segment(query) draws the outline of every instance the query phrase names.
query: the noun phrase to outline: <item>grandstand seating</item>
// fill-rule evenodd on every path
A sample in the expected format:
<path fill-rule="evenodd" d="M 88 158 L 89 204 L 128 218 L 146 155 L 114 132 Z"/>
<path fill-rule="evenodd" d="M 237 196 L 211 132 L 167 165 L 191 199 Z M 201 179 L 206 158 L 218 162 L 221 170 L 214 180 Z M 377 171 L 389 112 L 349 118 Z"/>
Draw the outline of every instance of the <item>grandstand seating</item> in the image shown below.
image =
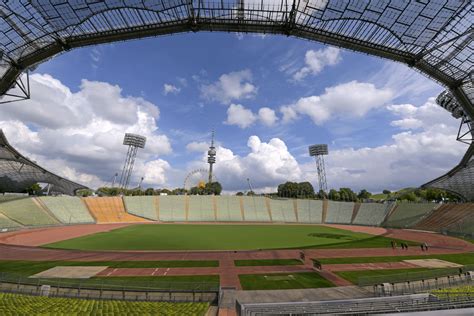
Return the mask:
<path fill-rule="evenodd" d="M 213 196 L 205 196 L 193 195 L 188 197 L 189 208 L 188 211 L 188 221 L 215 221 L 214 206 Z"/>
<path fill-rule="evenodd" d="M 463 235 L 466 235 L 472 238 L 474 238 L 474 203 L 470 203 L 472 204 L 464 204 L 465 207 L 470 209 L 470 214 L 469 214 L 465 217 L 450 225 L 446 228 L 447 231 L 455 233 L 459 233 Z"/>
<path fill-rule="evenodd" d="M 22 295 L 18 294 L 0 293 L 0 314 L 5 315 L 205 315 L 210 304 L 205 302 L 192 303 L 156 302 L 141 302 L 110 300 L 89 300 L 68 298 Z"/>
<path fill-rule="evenodd" d="M 297 204 L 298 222 L 303 223 L 322 223 L 322 215 L 323 205 L 322 201 L 318 200 L 298 199 Z"/>
<path fill-rule="evenodd" d="M 216 196 L 217 214 L 217 220 L 224 222 L 242 221 L 243 220 L 241 211 L 240 202 L 241 201 L 239 196 Z"/>
<path fill-rule="evenodd" d="M 127 212 L 145 218 L 153 220 L 158 220 L 158 215 L 155 201 L 157 197 L 153 196 L 126 196 L 123 198 Z"/>
<path fill-rule="evenodd" d="M 186 221 L 185 214 L 185 196 L 158 196 L 159 204 L 159 217 L 161 221 Z"/>
<path fill-rule="evenodd" d="M 444 204 L 414 225 L 413 228 L 418 229 L 434 231 L 439 231 L 446 230 L 447 227 L 454 226 L 458 223 L 471 218 L 474 216 L 474 209 L 473 204 L 468 203 L 466 204 Z"/>
<path fill-rule="evenodd" d="M 410 227 L 416 224 L 419 220 L 430 212 L 434 209 L 440 205 L 432 203 L 402 203 L 397 204 L 394 210 L 389 216 L 385 224 L 385 226 L 397 228 L 405 228 Z"/>
<path fill-rule="evenodd" d="M 10 201 L 5 202 L 0 204 L 0 213 L 2 213 L 7 217 L 25 226 L 42 226 L 55 225 L 60 223 L 49 214 L 35 201 L 31 198 L 25 198 L 27 199 L 22 199 Z"/>
<path fill-rule="evenodd" d="M 0 231 L 7 229 L 7 230 L 21 227 L 21 225 L 15 222 L 8 218 L 4 215 L 0 213 Z"/>
<path fill-rule="evenodd" d="M 271 221 L 265 199 L 265 197 L 257 196 L 242 196 L 243 203 L 244 207 L 245 221 L 262 222 L 267 222 Z"/>
<path fill-rule="evenodd" d="M 328 209 L 325 223 L 347 224 L 351 224 L 352 217 L 354 208 L 354 202 L 343 202 L 329 201 L 328 205 Z"/>
<path fill-rule="evenodd" d="M 53 215 L 61 222 L 66 224 L 95 223 L 94 218 L 90 214 L 83 202 L 78 197 L 62 196 L 57 197 L 40 197 L 40 199 Z"/>
<path fill-rule="evenodd" d="M 361 203 L 357 214 L 352 224 L 372 226 L 379 226 L 383 221 L 387 215 L 391 208 L 391 204 L 371 203 Z"/>
<path fill-rule="evenodd" d="M 145 222 L 146 219 L 139 217 L 130 214 L 125 211 L 124 204 L 121 197 L 103 197 L 99 198 L 93 197 L 88 197 L 83 199 L 84 200 L 89 210 L 98 223 L 106 223 L 129 222 Z"/>
<path fill-rule="evenodd" d="M 28 198 L 28 195 L 18 194 L 12 194 L 6 195 L 0 194 L 0 203 L 3 202 L 15 200 L 19 199 Z"/>
<path fill-rule="evenodd" d="M 297 222 L 295 213 L 294 208 L 294 200 L 290 199 L 281 199 L 269 198 L 268 201 L 269 204 L 273 222 Z"/>

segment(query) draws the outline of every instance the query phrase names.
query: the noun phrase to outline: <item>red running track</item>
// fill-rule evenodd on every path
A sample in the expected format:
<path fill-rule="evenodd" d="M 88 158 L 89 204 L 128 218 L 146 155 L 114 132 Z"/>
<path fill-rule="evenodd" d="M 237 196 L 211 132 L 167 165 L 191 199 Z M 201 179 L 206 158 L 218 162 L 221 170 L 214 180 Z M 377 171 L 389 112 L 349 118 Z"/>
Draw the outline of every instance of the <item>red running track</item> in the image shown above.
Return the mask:
<path fill-rule="evenodd" d="M 220 274 L 222 286 L 233 286 L 240 288 L 238 274 L 252 273 L 291 273 L 307 271 L 312 271 L 311 261 L 307 260 L 304 265 L 290 266 L 235 267 L 234 260 L 266 259 L 288 259 L 299 258 L 300 250 L 227 251 L 87 251 L 50 249 L 34 247 L 40 245 L 123 227 L 130 224 L 105 224 L 101 225 L 81 225 L 25 230 L 0 234 L 0 260 L 22 260 L 53 261 L 57 260 L 74 261 L 131 261 L 186 260 L 219 260 L 219 268 L 114 269 L 103 272 L 105 276 L 132 275 L 200 275 Z M 407 250 L 384 248 L 356 249 L 304 249 L 307 258 L 373 257 L 378 256 L 421 255 L 474 252 L 474 245 L 466 241 L 433 233 L 405 230 L 370 227 L 338 225 L 329 226 L 376 235 L 419 242 L 428 242 L 430 246 L 429 251 L 423 251 L 418 247 L 411 247 Z M 348 281 L 342 279 L 331 271 L 338 271 L 380 269 L 409 268 L 405 263 L 378 263 L 373 264 L 325 265 L 320 274 L 330 280 L 337 285 L 347 285 Z"/>

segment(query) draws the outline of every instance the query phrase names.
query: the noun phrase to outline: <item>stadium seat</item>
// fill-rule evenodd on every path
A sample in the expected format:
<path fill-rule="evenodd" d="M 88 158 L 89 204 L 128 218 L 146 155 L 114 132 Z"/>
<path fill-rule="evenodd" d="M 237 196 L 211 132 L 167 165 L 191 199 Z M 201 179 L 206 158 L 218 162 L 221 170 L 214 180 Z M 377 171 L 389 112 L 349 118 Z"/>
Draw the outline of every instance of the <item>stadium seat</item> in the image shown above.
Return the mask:
<path fill-rule="evenodd" d="M 294 208 L 294 200 L 290 199 L 268 198 L 270 209 L 272 216 L 272 222 L 297 222 L 295 213 Z"/>
<path fill-rule="evenodd" d="M 67 224 L 94 223 L 94 218 L 90 214 L 85 205 L 78 197 L 64 196 L 59 196 L 57 197 L 40 197 L 40 199 L 44 204 L 54 215 L 60 222 Z"/>
<path fill-rule="evenodd" d="M 88 197 L 83 199 L 84 200 L 89 210 L 98 223 L 108 223 L 131 222 L 146 222 L 146 219 L 129 214 L 125 210 L 124 205 L 121 197 Z"/>
<path fill-rule="evenodd" d="M 14 228 L 20 228 L 21 226 L 21 225 L 13 221 L 2 214 L 0 214 L 0 231 L 5 230 L 5 229 L 8 230 Z"/>
<path fill-rule="evenodd" d="M 215 221 L 214 206 L 213 196 L 208 196 L 192 195 L 188 197 L 188 221 Z"/>
<path fill-rule="evenodd" d="M 354 208 L 354 202 L 345 202 L 329 201 L 328 205 L 328 209 L 326 217 L 326 223 L 342 224 L 351 224 L 352 217 Z"/>
<path fill-rule="evenodd" d="M 159 219 L 162 221 L 186 221 L 185 214 L 185 207 L 186 209 L 185 200 L 185 196 L 181 195 L 181 196 L 158 196 L 159 206 Z"/>
<path fill-rule="evenodd" d="M 217 220 L 223 222 L 228 222 L 243 221 L 242 217 L 240 203 L 240 196 L 216 196 L 217 214 Z"/>
<path fill-rule="evenodd" d="M 376 203 L 361 203 L 360 207 L 356 216 L 352 224 L 360 225 L 373 226 L 379 226 L 384 220 L 391 208 L 391 204 L 387 203 L 388 204 Z"/>
<path fill-rule="evenodd" d="M 321 223 L 322 221 L 323 202 L 321 200 L 299 199 L 298 198 L 297 202 L 298 222 L 303 223 Z"/>
<path fill-rule="evenodd" d="M 270 222 L 270 217 L 268 211 L 267 205 L 266 204 L 265 197 L 257 196 L 242 196 L 243 203 L 244 207 L 245 221 L 260 222 Z"/>
<path fill-rule="evenodd" d="M 0 204 L 0 213 L 2 213 L 7 217 L 25 226 L 46 226 L 60 224 L 54 217 L 49 214 L 36 202 L 31 198 L 26 198 L 12 201 L 8 201 Z"/>
<path fill-rule="evenodd" d="M 433 231 L 439 231 L 446 230 L 447 227 L 454 227 L 460 224 L 465 221 L 470 220 L 474 214 L 474 209 L 473 204 L 469 203 L 464 204 L 445 204 L 436 209 L 430 213 L 424 218 L 419 221 L 413 228 L 417 229 Z"/>
<path fill-rule="evenodd" d="M 157 197 L 153 196 L 125 196 L 124 199 L 125 206 L 128 212 L 135 215 L 145 218 L 153 220 L 158 220 L 158 214 L 156 205 L 157 205 L 156 201 Z"/>
<path fill-rule="evenodd" d="M 421 218 L 439 206 L 438 204 L 430 203 L 409 203 L 403 202 L 396 204 L 394 211 L 390 215 L 386 221 L 385 226 L 389 227 L 398 228 L 407 228 L 411 227 L 417 223 Z"/>

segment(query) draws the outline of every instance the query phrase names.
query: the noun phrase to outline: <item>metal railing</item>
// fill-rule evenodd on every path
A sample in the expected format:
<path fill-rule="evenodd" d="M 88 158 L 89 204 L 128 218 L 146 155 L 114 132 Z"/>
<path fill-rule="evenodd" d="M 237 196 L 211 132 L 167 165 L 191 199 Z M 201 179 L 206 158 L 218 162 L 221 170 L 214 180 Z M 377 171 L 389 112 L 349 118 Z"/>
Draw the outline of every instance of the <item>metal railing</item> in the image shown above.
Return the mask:
<path fill-rule="evenodd" d="M 443 277 L 460 275 L 465 273 L 469 271 L 474 271 L 474 265 L 466 265 L 459 268 L 451 268 L 435 269 L 427 271 L 423 271 L 417 272 L 409 271 L 405 273 L 401 273 L 386 275 L 358 277 L 358 285 L 363 286 L 379 284 L 386 283 L 395 283 L 417 281 L 432 279 Z"/>
<path fill-rule="evenodd" d="M 173 282 L 148 279 L 142 282 L 130 280 L 118 280 L 113 278 L 81 279 L 63 279 L 41 278 L 33 278 L 7 273 L 0 273 L 0 292 L 19 293 L 33 295 L 43 295 L 55 297 L 63 297 L 93 299 L 114 299 L 138 301 L 162 301 L 185 302 L 217 302 L 219 295 L 219 284 L 207 282 Z M 47 289 L 45 292 L 45 285 Z"/>

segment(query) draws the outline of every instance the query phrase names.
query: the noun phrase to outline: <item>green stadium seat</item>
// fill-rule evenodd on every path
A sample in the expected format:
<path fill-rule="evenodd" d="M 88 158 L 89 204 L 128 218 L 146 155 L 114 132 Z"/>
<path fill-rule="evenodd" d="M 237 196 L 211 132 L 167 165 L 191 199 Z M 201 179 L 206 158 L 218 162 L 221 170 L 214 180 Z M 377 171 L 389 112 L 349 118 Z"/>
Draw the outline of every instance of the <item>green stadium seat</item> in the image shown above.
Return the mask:
<path fill-rule="evenodd" d="M 124 201 L 127 212 L 142 217 L 153 220 L 158 220 L 158 216 L 155 199 L 158 197 L 152 196 L 125 196 Z"/>
<path fill-rule="evenodd" d="M 354 208 L 354 202 L 348 202 L 328 201 L 328 209 L 326 217 L 326 223 L 342 224 L 351 224 L 352 217 Z"/>
<path fill-rule="evenodd" d="M 217 220 L 223 222 L 229 222 L 242 221 L 241 209 L 240 204 L 240 196 L 216 196 L 217 214 Z"/>
<path fill-rule="evenodd" d="M 215 221 L 214 206 L 213 196 L 206 196 L 192 195 L 188 197 L 189 206 L 188 217 L 188 221 Z"/>
<path fill-rule="evenodd" d="M 268 200 L 270 205 L 270 208 L 272 216 L 272 222 L 297 222 L 296 217 L 294 210 L 294 200 L 290 199 L 269 198 Z"/>
<path fill-rule="evenodd" d="M 260 222 L 270 222 L 270 219 L 267 206 L 266 205 L 265 197 L 257 196 L 242 196 L 243 203 L 244 207 L 245 221 Z"/>
<path fill-rule="evenodd" d="M 185 196 L 159 196 L 159 216 L 161 221 L 186 221 L 185 214 Z"/>
<path fill-rule="evenodd" d="M 414 225 L 423 217 L 439 206 L 438 204 L 430 203 L 412 203 L 402 202 L 397 205 L 395 209 L 386 221 L 385 226 L 389 227 L 398 228 L 408 228 Z"/>
<path fill-rule="evenodd" d="M 21 199 L 12 201 L 8 201 L 0 204 L 0 213 L 2 213 L 11 219 L 25 226 L 45 226 L 54 225 L 58 224 L 58 221 L 45 211 L 31 198 Z"/>
<path fill-rule="evenodd" d="M 373 226 L 379 226 L 383 222 L 391 208 L 391 204 L 373 203 L 362 203 L 352 224 L 360 225 Z"/>
<path fill-rule="evenodd" d="M 322 221 L 323 202 L 320 200 L 301 199 L 297 199 L 298 222 L 303 223 L 321 223 Z"/>
<path fill-rule="evenodd" d="M 63 223 L 68 224 L 95 223 L 94 218 L 90 214 L 87 208 L 80 198 L 76 197 L 66 196 L 59 196 L 57 197 L 40 197 L 40 199 L 46 206 L 54 215 L 58 219 Z"/>

